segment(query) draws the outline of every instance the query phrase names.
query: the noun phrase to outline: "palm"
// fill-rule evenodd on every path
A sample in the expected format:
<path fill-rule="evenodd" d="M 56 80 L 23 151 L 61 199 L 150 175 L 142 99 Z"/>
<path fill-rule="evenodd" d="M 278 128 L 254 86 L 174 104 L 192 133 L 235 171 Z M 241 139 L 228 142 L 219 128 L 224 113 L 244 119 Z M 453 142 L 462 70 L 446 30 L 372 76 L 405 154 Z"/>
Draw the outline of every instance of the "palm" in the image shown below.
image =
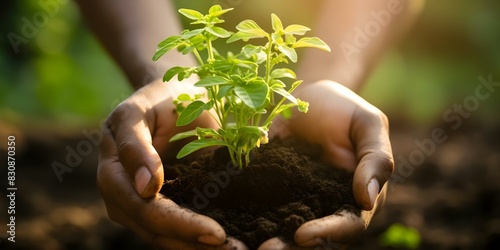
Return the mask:
<path fill-rule="evenodd" d="M 296 136 L 312 143 L 317 143 L 323 146 L 325 160 L 339 168 L 354 172 L 353 186 L 354 196 L 363 209 L 362 218 L 352 215 L 342 216 L 332 215 L 305 223 L 297 231 L 295 235 L 295 241 L 298 245 L 311 247 L 325 242 L 338 243 L 347 243 L 357 236 L 369 223 L 376 210 L 372 208 L 384 200 L 385 194 L 380 196 L 377 203 L 369 192 L 368 184 L 372 179 L 376 179 L 377 183 L 384 184 L 392 168 L 392 157 L 388 135 L 387 119 L 379 110 L 348 89 L 337 83 L 330 81 L 320 81 L 302 87 L 294 94 L 299 98 L 310 103 L 310 110 L 306 114 L 295 112 L 290 120 L 277 119 L 270 130 L 281 137 Z M 291 249 L 278 239 L 271 239 L 263 244 L 260 248 Z M 380 191 L 379 186 L 375 186 L 375 196 Z"/>

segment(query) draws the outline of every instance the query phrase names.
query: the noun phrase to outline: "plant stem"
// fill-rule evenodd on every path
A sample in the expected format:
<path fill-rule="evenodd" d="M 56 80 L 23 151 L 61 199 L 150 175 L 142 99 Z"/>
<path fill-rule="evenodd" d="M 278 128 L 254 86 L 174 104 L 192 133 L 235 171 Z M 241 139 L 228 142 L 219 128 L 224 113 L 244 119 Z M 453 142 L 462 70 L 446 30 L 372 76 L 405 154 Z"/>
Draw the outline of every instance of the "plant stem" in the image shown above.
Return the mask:
<path fill-rule="evenodd" d="M 200 65 L 203 65 L 204 63 L 197 49 L 195 49 L 194 48 L 193 53 L 197 59 Z"/>

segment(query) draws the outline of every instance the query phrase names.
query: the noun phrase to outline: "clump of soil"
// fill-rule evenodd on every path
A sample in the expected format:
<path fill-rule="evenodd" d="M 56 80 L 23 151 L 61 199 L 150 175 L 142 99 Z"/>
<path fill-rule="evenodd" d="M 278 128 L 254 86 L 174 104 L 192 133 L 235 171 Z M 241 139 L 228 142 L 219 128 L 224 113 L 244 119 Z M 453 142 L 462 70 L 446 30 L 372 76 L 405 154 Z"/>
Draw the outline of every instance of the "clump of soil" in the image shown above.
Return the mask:
<path fill-rule="evenodd" d="M 354 200 L 352 193 L 352 173 L 338 170 L 321 162 L 322 150 L 320 146 L 311 145 L 296 139 L 287 139 L 283 140 L 275 140 L 252 152 L 250 165 L 242 170 L 232 164 L 226 148 L 222 148 L 193 162 L 189 165 L 178 165 L 166 168 L 166 182 L 161 191 L 165 195 L 180 205 L 189 208 L 198 213 L 206 215 L 214 219 L 222 225 L 227 234 L 244 242 L 251 249 L 256 249 L 262 242 L 273 237 L 281 237 L 285 240 L 292 240 L 295 231 L 304 222 L 329 215 L 344 209 L 349 210 L 359 215 L 360 211 Z"/>

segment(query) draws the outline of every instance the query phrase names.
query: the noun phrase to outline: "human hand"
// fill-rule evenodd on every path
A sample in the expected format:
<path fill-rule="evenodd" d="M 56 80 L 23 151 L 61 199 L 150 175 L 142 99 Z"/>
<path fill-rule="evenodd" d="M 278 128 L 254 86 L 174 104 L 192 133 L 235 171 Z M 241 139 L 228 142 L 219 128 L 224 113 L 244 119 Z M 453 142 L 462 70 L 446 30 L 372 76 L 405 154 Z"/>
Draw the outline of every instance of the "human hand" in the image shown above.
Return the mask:
<path fill-rule="evenodd" d="M 222 227 L 214 220 L 181 207 L 166 197 L 158 193 L 163 183 L 163 167 L 160 155 L 165 159 L 169 159 L 179 145 L 167 142 L 174 134 L 197 127 L 216 127 L 216 123 L 209 114 L 204 114 L 189 126 L 180 128 L 175 125 L 176 117 L 173 101 L 180 93 L 198 94 L 200 90 L 187 83 L 155 81 L 137 91 L 114 110 L 107 120 L 107 125 L 103 129 L 103 139 L 100 150 L 97 180 L 100 191 L 105 202 L 109 217 L 116 222 L 129 228 L 144 240 L 159 249 L 235 249 L 246 249 L 242 243 L 232 239 L 225 243 L 226 235 Z"/>
<path fill-rule="evenodd" d="M 332 215 L 307 222 L 297 229 L 294 238 L 296 246 L 288 245 L 276 238 L 268 240 L 260 246 L 259 250 L 276 249 L 305 249 L 317 247 L 324 247 L 328 249 L 345 248 L 348 243 L 353 241 L 368 225 L 371 219 L 384 203 L 387 179 L 393 171 L 393 157 L 388 132 L 388 120 L 382 112 L 345 87 L 333 81 L 320 81 L 307 85 L 302 86 L 293 94 L 297 97 L 310 103 L 310 108 L 307 114 L 296 112 L 290 120 L 276 120 L 270 130 L 281 137 L 292 135 L 305 139 L 312 143 L 318 143 L 322 145 L 325 151 L 325 160 L 339 168 L 354 172 L 353 187 L 353 194 L 356 201 L 363 209 L 361 217 L 346 213 L 339 215 Z"/>

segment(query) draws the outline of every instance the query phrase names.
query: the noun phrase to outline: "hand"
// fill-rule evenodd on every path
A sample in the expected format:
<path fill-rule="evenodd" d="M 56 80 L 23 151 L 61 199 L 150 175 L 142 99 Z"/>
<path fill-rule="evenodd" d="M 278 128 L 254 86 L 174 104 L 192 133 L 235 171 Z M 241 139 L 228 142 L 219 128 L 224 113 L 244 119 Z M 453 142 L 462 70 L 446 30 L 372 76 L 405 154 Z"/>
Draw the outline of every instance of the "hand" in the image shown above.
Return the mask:
<path fill-rule="evenodd" d="M 259 249 L 307 249 L 306 247 L 322 246 L 326 244 L 331 249 L 346 247 L 347 243 L 351 242 L 367 227 L 372 217 L 384 203 L 386 190 L 386 182 L 393 170 L 393 157 L 388 132 L 388 120 L 382 112 L 342 85 L 331 81 L 321 81 L 302 86 L 293 94 L 297 97 L 310 103 L 310 108 L 307 114 L 295 112 L 290 120 L 276 120 L 270 132 L 276 131 L 281 138 L 292 135 L 305 139 L 312 143 L 318 143 L 322 145 L 325 151 L 325 160 L 337 167 L 354 172 L 353 187 L 355 201 L 363 208 L 361 219 L 353 214 L 333 215 L 304 223 L 296 232 L 294 238 L 296 246 L 290 246 L 275 238 L 263 243 Z"/>
<path fill-rule="evenodd" d="M 201 91 L 188 83 L 171 82 L 167 83 L 156 81 L 140 89 L 116 108 L 109 117 L 107 122 L 108 126 L 103 128 L 103 140 L 101 144 L 97 177 L 98 185 L 104 200 L 110 218 L 120 224 L 131 229 L 145 241 L 160 249 L 234 249 L 230 247 L 244 248 L 241 242 L 230 240 L 225 245 L 226 235 L 223 229 L 217 222 L 210 218 L 180 207 L 171 200 L 158 193 L 163 183 L 163 167 L 160 155 L 167 159 L 172 156 L 169 152 L 176 152 L 177 145 L 167 142 L 176 133 L 192 129 L 197 126 L 208 127 L 215 127 L 216 123 L 209 114 L 204 114 L 189 126 L 180 128 L 175 125 L 176 117 L 172 100 L 182 93 L 188 93 L 193 94 Z"/>

